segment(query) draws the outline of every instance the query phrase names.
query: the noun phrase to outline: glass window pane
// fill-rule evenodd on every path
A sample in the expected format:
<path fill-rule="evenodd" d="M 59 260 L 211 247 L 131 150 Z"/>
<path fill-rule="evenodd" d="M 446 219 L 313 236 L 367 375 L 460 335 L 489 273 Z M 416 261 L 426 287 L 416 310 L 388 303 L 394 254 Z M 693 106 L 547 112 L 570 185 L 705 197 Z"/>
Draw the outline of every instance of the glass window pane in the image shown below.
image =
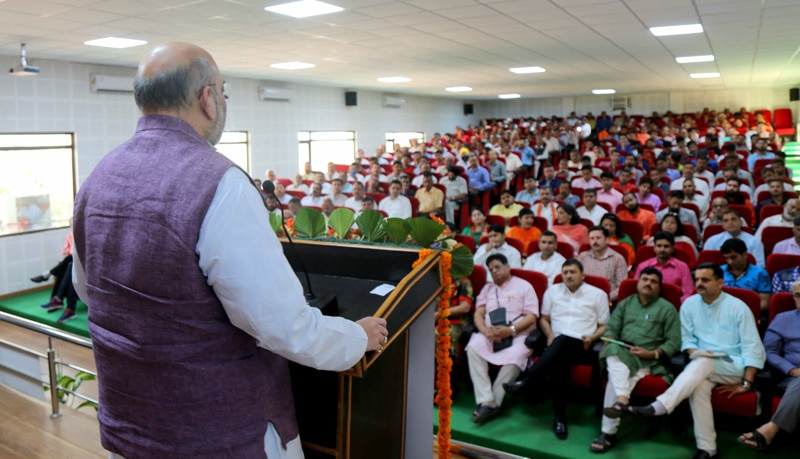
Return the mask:
<path fill-rule="evenodd" d="M 73 139 L 72 134 L 62 133 L 64 134 L 51 134 L 4 134 L 0 135 L 0 148 L 8 149 L 9 148 L 23 148 L 60 147 L 64 147 L 71 148 L 73 144 Z"/>
<path fill-rule="evenodd" d="M 306 131 L 301 131 L 299 132 L 298 133 L 298 141 L 309 141 L 310 139 L 310 132 Z"/>
<path fill-rule="evenodd" d="M 340 140 L 355 140 L 355 131 L 316 131 L 310 133 L 312 141 Z"/>

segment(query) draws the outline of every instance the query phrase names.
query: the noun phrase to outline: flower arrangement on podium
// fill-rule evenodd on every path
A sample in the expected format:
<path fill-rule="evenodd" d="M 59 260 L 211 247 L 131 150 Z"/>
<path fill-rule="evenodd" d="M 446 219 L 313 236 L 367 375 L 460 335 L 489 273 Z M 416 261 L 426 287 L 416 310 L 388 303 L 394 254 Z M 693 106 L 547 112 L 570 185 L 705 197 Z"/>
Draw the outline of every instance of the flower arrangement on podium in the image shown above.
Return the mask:
<path fill-rule="evenodd" d="M 452 364 L 449 351 L 451 344 L 449 319 L 453 280 L 469 276 L 472 272 L 474 260 L 470 249 L 456 241 L 444 221 L 432 214 L 427 217 L 397 218 L 385 218 L 377 210 L 366 210 L 356 215 L 350 208 L 336 208 L 327 219 L 321 211 L 311 208 L 301 208 L 293 220 L 284 225 L 280 215 L 270 214 L 270 222 L 277 235 L 289 235 L 293 237 L 329 240 L 335 242 L 378 244 L 393 244 L 398 246 L 419 248 L 419 256 L 412 268 L 418 265 L 429 256 L 439 254 L 442 289 L 438 301 L 436 332 L 436 385 L 437 393 L 435 401 L 439 409 L 439 425 L 437 441 L 440 458 L 450 458 L 450 434 L 451 398 L 450 375 Z"/>

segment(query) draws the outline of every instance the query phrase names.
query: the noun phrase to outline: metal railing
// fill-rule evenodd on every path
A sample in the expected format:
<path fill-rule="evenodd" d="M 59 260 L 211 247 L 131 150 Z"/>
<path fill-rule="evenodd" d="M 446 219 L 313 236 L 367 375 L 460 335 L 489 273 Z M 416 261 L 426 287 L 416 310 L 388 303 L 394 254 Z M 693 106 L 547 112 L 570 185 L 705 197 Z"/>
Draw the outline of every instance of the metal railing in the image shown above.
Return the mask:
<path fill-rule="evenodd" d="M 92 350 L 92 341 L 68 332 L 24 318 L 0 311 L 0 321 L 4 322 L 42 334 L 48 337 L 48 348 L 45 355 L 4 340 L 0 340 L 3 343 L 18 350 L 38 357 L 47 361 L 48 373 L 48 381 L 39 381 L 44 385 L 49 385 L 51 404 L 51 418 L 56 418 L 60 416 L 60 399 L 58 394 L 59 390 L 93 403 L 98 404 L 96 400 L 64 387 L 59 386 L 57 366 L 64 366 L 82 372 L 96 376 L 96 372 L 61 361 L 57 358 L 53 343 L 54 338 Z"/>

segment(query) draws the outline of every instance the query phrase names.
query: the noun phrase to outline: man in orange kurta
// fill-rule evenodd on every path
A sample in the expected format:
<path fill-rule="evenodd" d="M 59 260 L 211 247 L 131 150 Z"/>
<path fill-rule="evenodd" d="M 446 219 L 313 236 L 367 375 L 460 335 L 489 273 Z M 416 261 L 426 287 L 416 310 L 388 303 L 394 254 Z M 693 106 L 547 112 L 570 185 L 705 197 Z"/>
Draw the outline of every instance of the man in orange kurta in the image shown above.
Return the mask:
<path fill-rule="evenodd" d="M 643 225 L 643 240 L 649 240 L 652 225 L 656 223 L 656 217 L 654 212 L 640 207 L 638 201 L 636 194 L 632 192 L 628 192 L 623 195 L 623 203 L 625 208 L 620 210 L 617 214 L 621 220 L 626 220 L 637 221 Z"/>

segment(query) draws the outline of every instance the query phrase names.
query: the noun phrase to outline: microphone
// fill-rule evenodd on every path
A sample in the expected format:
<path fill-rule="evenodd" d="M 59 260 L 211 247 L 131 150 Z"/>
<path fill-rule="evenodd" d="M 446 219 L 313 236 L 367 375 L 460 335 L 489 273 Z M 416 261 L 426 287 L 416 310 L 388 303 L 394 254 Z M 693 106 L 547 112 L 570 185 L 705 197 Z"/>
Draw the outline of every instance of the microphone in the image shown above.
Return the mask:
<path fill-rule="evenodd" d="M 281 213 L 281 223 L 293 253 L 306 280 L 307 292 L 305 292 L 305 297 L 307 305 L 321 309 L 324 315 L 338 315 L 338 302 L 335 295 L 325 295 L 319 299 L 313 291 L 312 284 L 309 275 L 295 246 L 287 228 L 286 227 L 283 212 L 283 206 L 280 200 L 274 193 L 275 187 L 274 183 L 270 180 L 266 180 L 261 183 L 263 191 L 274 198 L 278 203 Z"/>

